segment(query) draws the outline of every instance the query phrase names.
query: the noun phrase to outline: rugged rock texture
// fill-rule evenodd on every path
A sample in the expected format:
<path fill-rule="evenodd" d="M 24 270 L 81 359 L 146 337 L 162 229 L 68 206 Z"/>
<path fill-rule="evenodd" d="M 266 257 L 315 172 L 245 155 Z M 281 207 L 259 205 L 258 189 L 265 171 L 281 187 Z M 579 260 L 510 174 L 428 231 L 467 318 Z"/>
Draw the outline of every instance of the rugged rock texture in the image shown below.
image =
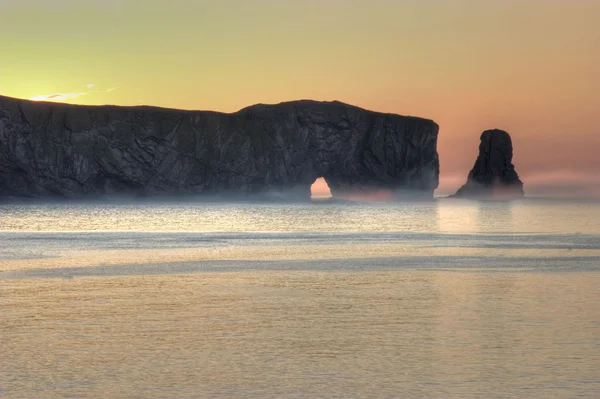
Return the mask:
<path fill-rule="evenodd" d="M 319 177 L 325 178 L 335 198 L 358 191 L 388 189 L 399 195 L 430 197 L 438 184 L 439 166 L 437 151 L 438 126 L 431 120 L 372 112 L 337 102 L 298 101 L 273 105 L 255 105 L 231 114 L 200 111 L 185 111 L 146 107 L 86 106 L 33 102 L 0 96 L 0 197 L 61 197 L 76 198 L 126 195 L 191 194 L 243 197 L 255 195 L 300 199 L 310 197 L 310 185 Z"/>
<path fill-rule="evenodd" d="M 481 199 L 511 199 L 522 198 L 524 195 L 523 184 L 519 178 L 512 163 L 513 151 L 511 136 L 507 132 L 500 130 L 486 130 L 481 136 L 481 140 L 479 148 L 479 155 L 472 170 L 470 172 L 468 178 L 467 183 L 458 190 L 454 197 L 472 198 Z"/>

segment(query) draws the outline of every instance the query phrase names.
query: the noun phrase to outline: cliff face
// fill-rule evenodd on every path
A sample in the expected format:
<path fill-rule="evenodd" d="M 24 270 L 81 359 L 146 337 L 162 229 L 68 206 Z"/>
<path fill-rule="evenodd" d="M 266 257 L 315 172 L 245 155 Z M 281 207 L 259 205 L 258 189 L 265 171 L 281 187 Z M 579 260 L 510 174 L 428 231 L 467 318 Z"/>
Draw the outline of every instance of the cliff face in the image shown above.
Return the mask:
<path fill-rule="evenodd" d="M 513 151 L 512 141 L 510 136 L 507 132 L 500 130 L 486 130 L 481 136 L 478 157 L 473 168 L 469 173 L 467 183 L 458 190 L 454 197 L 489 199 L 512 199 L 524 197 L 523 184 L 519 178 L 512 163 Z"/>
<path fill-rule="evenodd" d="M 372 112 L 337 102 L 325 103 L 309 101 L 290 102 L 277 105 L 256 105 L 231 114 L 199 111 L 182 111 L 148 107 L 86 106 L 34 102 L 0 97 L 0 196 L 43 197 L 49 196 L 75 198 L 116 195 L 198 194 L 241 197 L 256 195 L 301 199 L 310 197 L 310 186 L 318 177 L 324 177 L 335 197 L 358 191 L 389 189 L 398 195 L 430 197 L 438 184 L 439 165 L 436 147 L 438 126 L 431 120 Z"/>

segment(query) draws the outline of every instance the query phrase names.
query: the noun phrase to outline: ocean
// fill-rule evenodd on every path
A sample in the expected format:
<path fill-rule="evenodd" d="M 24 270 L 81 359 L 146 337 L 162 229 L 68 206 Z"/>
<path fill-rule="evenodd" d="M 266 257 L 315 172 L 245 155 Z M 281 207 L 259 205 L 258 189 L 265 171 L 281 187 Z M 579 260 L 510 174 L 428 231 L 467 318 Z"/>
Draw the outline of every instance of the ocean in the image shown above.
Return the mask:
<path fill-rule="evenodd" d="M 370 398 L 499 397 L 598 397 L 600 383 L 600 202 L 529 199 L 511 202 L 485 202 L 441 199 L 419 203 L 348 203 L 319 200 L 308 203 L 230 203 L 183 201 L 0 204 L 0 398 L 210 398 L 214 397 L 275 398 L 352 397 Z"/>

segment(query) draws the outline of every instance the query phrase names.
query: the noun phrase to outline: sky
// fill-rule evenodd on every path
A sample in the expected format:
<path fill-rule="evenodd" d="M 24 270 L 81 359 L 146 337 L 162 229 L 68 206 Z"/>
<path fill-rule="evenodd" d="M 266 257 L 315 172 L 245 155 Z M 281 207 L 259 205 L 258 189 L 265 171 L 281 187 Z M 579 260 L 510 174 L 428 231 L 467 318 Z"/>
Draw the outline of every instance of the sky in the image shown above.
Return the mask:
<path fill-rule="evenodd" d="M 515 149 L 514 163 L 529 195 L 600 195 L 600 1 L 592 0 L 119 0 L 0 0 L 0 95 L 28 99 L 61 101 L 78 104 L 150 105 L 231 112 L 255 103 L 277 103 L 296 99 L 337 100 L 373 110 L 434 119 L 440 126 L 438 149 L 441 165 L 439 194 L 451 193 L 463 184 L 477 156 L 480 134 L 484 129 L 499 128 L 510 132 Z"/>

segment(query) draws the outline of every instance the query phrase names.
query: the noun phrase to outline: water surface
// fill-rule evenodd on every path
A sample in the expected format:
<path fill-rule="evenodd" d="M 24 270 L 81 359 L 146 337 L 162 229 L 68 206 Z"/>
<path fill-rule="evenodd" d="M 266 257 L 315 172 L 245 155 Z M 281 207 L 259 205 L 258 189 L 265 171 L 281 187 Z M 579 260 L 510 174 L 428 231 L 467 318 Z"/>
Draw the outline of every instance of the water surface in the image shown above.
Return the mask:
<path fill-rule="evenodd" d="M 600 204 L 590 202 L 525 201 L 504 203 L 441 200 L 419 204 L 215 204 L 189 203 L 0 205 L 0 397 L 13 398 L 109 397 L 113 398 L 278 397 L 597 397 L 600 381 Z"/>

